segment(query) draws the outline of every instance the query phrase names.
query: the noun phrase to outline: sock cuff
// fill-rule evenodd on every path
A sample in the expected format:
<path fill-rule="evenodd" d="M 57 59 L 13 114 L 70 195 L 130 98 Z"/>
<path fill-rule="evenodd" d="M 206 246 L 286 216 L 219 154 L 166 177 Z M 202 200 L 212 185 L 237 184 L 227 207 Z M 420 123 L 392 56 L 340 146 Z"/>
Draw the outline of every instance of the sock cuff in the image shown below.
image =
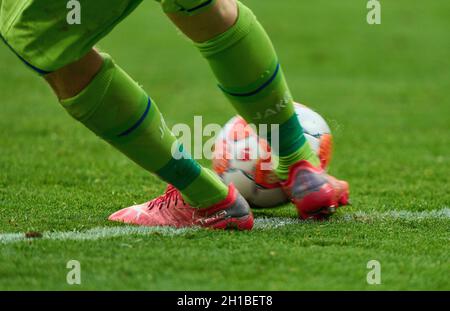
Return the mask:
<path fill-rule="evenodd" d="M 238 1 L 238 17 L 236 23 L 229 29 L 225 32 L 212 39 L 205 42 L 195 44 L 205 58 L 208 58 L 217 54 L 229 48 L 234 45 L 245 37 L 249 34 L 252 28 L 256 23 L 256 18 L 252 11 L 247 7 Z"/>
<path fill-rule="evenodd" d="M 77 95 L 69 99 L 61 100 L 61 104 L 67 111 L 72 116 L 98 135 L 109 142 L 117 140 L 125 142 L 144 130 L 149 130 L 148 124 L 159 114 L 158 110 L 146 93 L 139 85 L 118 66 L 114 63 L 110 56 L 102 53 L 103 63 L 99 71 L 85 88 Z M 152 127 L 152 131 L 157 129 Z"/>
<path fill-rule="evenodd" d="M 204 207 L 209 207 L 222 201 L 225 200 L 228 195 L 228 188 L 219 178 L 216 174 L 207 168 L 201 167 L 201 171 L 199 176 L 187 187 L 182 191 L 182 195 L 186 202 L 192 206 L 201 208 Z M 205 191 L 205 181 L 209 182 L 208 183 L 208 191 Z"/>
<path fill-rule="evenodd" d="M 71 116 L 81 122 L 88 120 L 95 112 L 102 102 L 105 95 L 114 76 L 116 67 L 111 57 L 105 53 L 100 53 L 103 59 L 103 63 L 101 69 L 94 77 L 90 83 L 77 95 L 71 98 L 60 100 L 61 105 L 66 109 Z"/>
<path fill-rule="evenodd" d="M 296 114 L 294 113 L 288 120 L 283 123 L 279 125 L 279 129 L 274 133 L 268 133 L 268 140 L 272 147 L 272 154 L 279 156 L 288 156 L 301 148 L 306 142 L 306 138 L 304 135 L 303 129 L 300 123 Z M 272 141 L 272 134 L 274 134 L 276 139 L 278 139 L 278 144 L 275 144 L 278 148 L 274 148 L 274 141 Z"/>
<path fill-rule="evenodd" d="M 156 173 L 160 178 L 170 183 L 171 182 L 178 190 L 182 191 L 187 187 L 200 175 L 201 171 L 201 167 L 184 149 L 184 145 L 177 143 L 176 150 L 172 150 L 174 153 L 169 161 L 163 167 L 159 169 Z"/>

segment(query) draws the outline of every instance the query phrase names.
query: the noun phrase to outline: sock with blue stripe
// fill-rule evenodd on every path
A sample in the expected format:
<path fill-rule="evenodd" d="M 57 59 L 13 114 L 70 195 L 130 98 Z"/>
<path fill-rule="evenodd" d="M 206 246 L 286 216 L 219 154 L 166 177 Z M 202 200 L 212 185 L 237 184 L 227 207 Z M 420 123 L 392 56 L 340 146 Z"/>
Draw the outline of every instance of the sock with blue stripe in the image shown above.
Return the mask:
<path fill-rule="evenodd" d="M 135 81 L 116 65 L 108 55 L 102 54 L 104 62 L 100 71 L 81 93 L 72 98 L 60 101 L 62 105 L 72 116 L 146 170 L 157 175 L 180 190 L 183 196 L 191 205 L 199 207 L 207 207 L 226 198 L 228 189 L 217 177 L 208 170 L 202 167 L 185 152 L 165 123 L 156 105 Z"/>
<path fill-rule="evenodd" d="M 311 149 L 304 136 L 302 128 L 296 116 L 292 97 L 287 84 L 275 50 L 267 34 L 250 9 L 238 1 L 238 19 L 232 27 L 222 34 L 208 41 L 195 44 L 202 54 L 206 58 L 219 82 L 219 86 L 239 113 L 250 123 L 257 125 L 266 124 L 269 132 L 273 124 L 278 126 L 278 150 L 273 150 L 277 175 L 283 179 L 287 178 L 288 167 L 302 159 L 308 160 L 314 165 L 319 165 L 320 161 L 315 153 Z"/>

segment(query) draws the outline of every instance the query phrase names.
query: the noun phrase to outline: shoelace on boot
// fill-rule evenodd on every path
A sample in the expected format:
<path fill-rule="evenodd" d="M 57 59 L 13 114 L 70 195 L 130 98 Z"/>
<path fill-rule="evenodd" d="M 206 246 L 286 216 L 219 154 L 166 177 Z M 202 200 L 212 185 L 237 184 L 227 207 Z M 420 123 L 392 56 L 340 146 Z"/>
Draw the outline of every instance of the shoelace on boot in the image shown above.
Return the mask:
<path fill-rule="evenodd" d="M 161 209 L 165 207 L 169 207 L 172 201 L 177 205 L 180 199 L 184 207 L 186 204 L 181 195 L 179 191 L 173 185 L 169 184 L 164 194 L 157 198 L 149 202 L 148 206 L 148 210 L 150 210 L 155 207 Z"/>

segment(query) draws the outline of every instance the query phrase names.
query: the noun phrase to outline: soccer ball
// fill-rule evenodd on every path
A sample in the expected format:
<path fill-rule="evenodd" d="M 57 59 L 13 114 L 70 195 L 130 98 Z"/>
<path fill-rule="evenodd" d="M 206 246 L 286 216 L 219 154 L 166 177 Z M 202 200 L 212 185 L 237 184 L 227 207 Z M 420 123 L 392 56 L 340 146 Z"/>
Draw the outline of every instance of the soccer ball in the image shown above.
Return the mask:
<path fill-rule="evenodd" d="M 226 184 L 233 183 L 239 191 L 253 207 L 273 207 L 285 203 L 289 200 L 281 187 L 280 181 L 271 168 L 270 147 L 266 140 L 258 137 L 255 130 L 247 124 L 241 116 L 236 116 L 227 122 L 215 141 L 213 156 L 213 168 Z M 318 113 L 303 105 L 295 103 L 295 110 L 309 144 L 319 156 L 322 168 L 326 169 L 331 158 L 332 148 L 332 137 L 330 129 L 327 123 Z"/>

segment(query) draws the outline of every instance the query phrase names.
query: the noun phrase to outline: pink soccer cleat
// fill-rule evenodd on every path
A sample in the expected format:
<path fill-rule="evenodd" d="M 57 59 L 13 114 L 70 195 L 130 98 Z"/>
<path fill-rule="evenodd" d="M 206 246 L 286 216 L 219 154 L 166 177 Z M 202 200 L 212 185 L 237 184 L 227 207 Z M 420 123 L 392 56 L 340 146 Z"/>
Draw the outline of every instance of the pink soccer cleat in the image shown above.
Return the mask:
<path fill-rule="evenodd" d="M 250 230 L 253 228 L 253 215 L 247 202 L 238 192 L 235 187 L 231 183 L 227 198 L 221 202 L 206 208 L 195 208 L 186 203 L 177 189 L 171 185 L 168 186 L 164 194 L 146 203 L 129 207 L 116 212 L 109 217 L 109 220 L 144 226 L 168 226 L 180 228 L 185 227 L 199 226 L 216 229 L 227 229 Z"/>
<path fill-rule="evenodd" d="M 327 218 L 336 211 L 336 209 L 340 206 L 349 204 L 349 187 L 347 182 L 339 180 L 325 173 L 323 169 L 315 167 L 306 160 L 302 160 L 290 167 L 288 180 L 282 183 L 283 188 L 296 206 L 300 218 L 305 219 L 323 219 Z"/>

